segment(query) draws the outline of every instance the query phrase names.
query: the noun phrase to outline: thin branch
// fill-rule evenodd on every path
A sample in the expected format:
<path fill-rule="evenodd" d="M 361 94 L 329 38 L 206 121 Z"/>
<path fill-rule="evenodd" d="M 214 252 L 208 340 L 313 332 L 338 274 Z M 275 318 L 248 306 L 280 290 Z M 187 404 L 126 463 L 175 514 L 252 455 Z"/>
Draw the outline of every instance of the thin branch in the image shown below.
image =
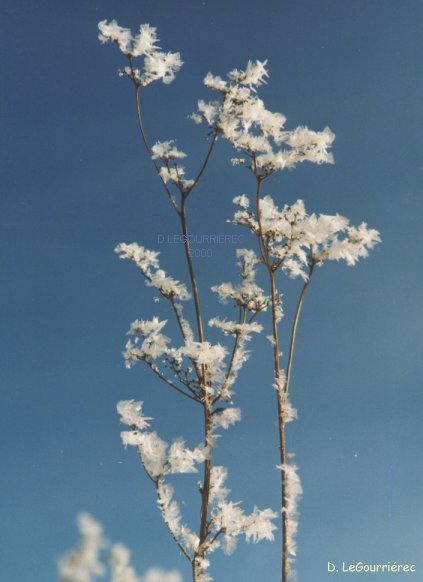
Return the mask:
<path fill-rule="evenodd" d="M 291 374 L 293 359 L 296 337 L 297 327 L 302 307 L 306 293 L 310 284 L 315 265 L 314 261 L 312 261 L 310 267 L 308 277 L 302 289 L 297 305 L 292 327 L 290 344 L 288 360 L 287 365 L 286 382 L 285 387 L 285 393 L 288 394 L 289 390 Z"/>
<path fill-rule="evenodd" d="M 206 545 L 206 547 L 205 551 L 206 551 L 211 547 L 218 537 L 220 535 L 223 533 L 224 533 L 224 528 L 220 528 L 216 533 L 210 540 Z"/>
<path fill-rule="evenodd" d="M 176 319 L 183 339 L 186 344 L 187 340 L 185 330 L 182 323 L 180 314 L 178 311 L 177 307 L 176 307 L 174 298 L 173 296 L 170 300 Z"/>
<path fill-rule="evenodd" d="M 227 387 L 232 370 L 235 359 L 239 345 L 240 333 L 236 333 L 230 361 L 227 372 L 221 387 L 215 397 L 212 401 L 213 406 L 221 397 Z M 242 309 L 240 305 L 239 312 L 239 325 L 242 321 Z M 245 322 L 246 311 L 244 307 L 244 320 Z"/>
<path fill-rule="evenodd" d="M 202 166 L 197 176 L 194 181 L 193 185 L 186 191 L 186 197 L 188 197 L 198 184 L 207 166 L 209 161 L 216 142 L 217 141 L 218 131 L 216 128 L 213 133 L 213 137 L 211 143 L 204 161 Z"/>
<path fill-rule="evenodd" d="M 180 211 L 171 192 L 162 177 L 160 173 L 160 167 L 155 161 L 152 156 L 152 151 L 148 141 L 146 135 L 143 124 L 141 111 L 140 100 L 140 86 L 135 83 L 135 93 L 137 116 L 138 124 L 142 139 L 145 147 L 147 151 L 149 157 L 158 175 L 161 182 L 172 205 L 177 214 L 180 215 Z"/>
<path fill-rule="evenodd" d="M 281 374 L 279 358 L 280 358 L 279 343 L 276 312 L 277 304 L 277 298 L 275 282 L 275 273 L 270 267 L 268 270 L 271 286 L 272 310 L 273 343 L 274 351 L 274 364 L 277 401 L 278 423 L 281 472 L 281 485 L 282 507 L 281 520 L 282 518 L 282 582 L 287 582 L 289 569 L 288 552 L 288 541 L 287 537 L 288 527 L 288 519 L 287 508 L 288 504 L 287 495 L 287 475 L 286 471 L 287 459 L 287 455 L 285 439 L 285 425 L 283 405 L 283 394 L 282 387 L 280 383 Z"/>

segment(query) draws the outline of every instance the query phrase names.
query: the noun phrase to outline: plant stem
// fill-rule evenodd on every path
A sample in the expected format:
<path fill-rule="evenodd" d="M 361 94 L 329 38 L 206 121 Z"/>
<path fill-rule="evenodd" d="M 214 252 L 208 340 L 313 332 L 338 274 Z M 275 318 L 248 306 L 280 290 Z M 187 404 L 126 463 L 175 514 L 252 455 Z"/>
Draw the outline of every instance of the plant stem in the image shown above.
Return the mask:
<path fill-rule="evenodd" d="M 259 246 L 262 258 L 268 272 L 271 290 L 272 312 L 273 357 L 274 372 L 277 397 L 277 404 L 281 477 L 282 525 L 282 582 L 287 582 L 288 570 L 289 572 L 287 534 L 288 526 L 286 484 L 287 479 L 286 470 L 286 466 L 287 456 L 285 438 L 285 428 L 283 404 L 283 386 L 281 377 L 280 360 L 280 352 L 277 319 L 277 306 L 278 302 L 275 279 L 275 270 L 270 258 L 269 252 L 263 232 L 260 207 L 262 178 L 256 174 L 257 185 L 256 194 L 256 208 L 259 230 L 258 234 L 259 240 Z"/>
<path fill-rule="evenodd" d="M 281 380 L 280 357 L 276 310 L 277 306 L 277 302 L 275 280 L 275 273 L 270 266 L 268 269 L 270 279 L 271 289 L 272 311 L 272 324 L 273 336 L 275 386 L 277 395 L 277 405 L 279 440 L 281 475 L 282 518 L 282 582 L 286 582 L 289 569 L 288 558 L 288 546 L 287 541 L 288 522 L 287 507 L 286 484 L 287 478 L 286 471 L 287 455 L 285 437 L 285 426 L 283 404 L 283 384 Z"/>
<path fill-rule="evenodd" d="M 285 391 L 288 395 L 289 391 L 291 374 L 293 359 L 296 337 L 297 328 L 300 315 L 305 296 L 311 282 L 311 278 L 316 264 L 312 261 L 310 267 L 308 277 L 302 289 L 297 305 L 293 323 L 291 332 L 291 336 L 288 360 L 287 366 Z"/>
<path fill-rule="evenodd" d="M 149 157 L 160 179 L 168 197 L 173 207 L 178 214 L 180 213 L 174 198 L 171 193 L 167 185 L 164 181 L 160 174 L 160 168 L 152 157 L 152 152 L 148 141 L 144 129 L 141 111 L 140 100 L 140 86 L 135 84 L 135 95 L 137 116 L 138 124 L 141 136 Z"/>
<path fill-rule="evenodd" d="M 194 302 L 199 343 L 204 343 L 204 333 L 198 289 L 190 251 L 189 235 L 186 210 L 186 202 L 188 197 L 199 182 L 210 159 L 217 137 L 217 131 L 214 131 L 213 138 L 202 166 L 192 186 L 185 192 L 181 192 L 181 207 L 179 208 L 168 187 L 160 175 L 160 169 L 157 163 L 152 158 L 152 152 L 143 125 L 140 102 L 140 87 L 135 84 L 135 95 L 138 125 L 144 145 L 169 199 L 180 220 L 181 229 L 184 237 L 184 248 Z M 207 371 L 206 366 L 202 365 L 199 378 L 204 396 L 202 401 L 204 417 L 204 443 L 209 452 L 208 457 L 205 461 L 203 481 L 201 492 L 202 499 L 201 512 L 199 553 L 194 557 L 192 563 L 194 581 L 201 572 L 197 572 L 196 557 L 202 557 L 201 549 L 205 542 L 208 534 L 207 526 L 209 505 L 211 470 L 212 463 L 211 454 L 212 406 L 207 387 Z M 181 328 L 179 317 L 177 317 L 178 323 Z"/>
<path fill-rule="evenodd" d="M 207 379 L 206 366 L 201 366 L 201 381 L 203 392 L 204 432 L 204 443 L 209 452 L 208 458 L 205 460 L 203 482 L 201 493 L 202 497 L 201 512 L 201 520 L 199 537 L 200 539 L 200 548 L 207 536 L 207 524 L 210 489 L 211 467 L 212 463 L 211 456 L 211 405 L 207 385 Z M 198 291 L 190 250 L 189 235 L 186 213 L 186 196 L 182 195 L 181 204 L 180 217 L 182 232 L 184 236 L 184 246 L 191 284 L 193 294 L 199 341 L 204 343 L 204 333 Z"/>

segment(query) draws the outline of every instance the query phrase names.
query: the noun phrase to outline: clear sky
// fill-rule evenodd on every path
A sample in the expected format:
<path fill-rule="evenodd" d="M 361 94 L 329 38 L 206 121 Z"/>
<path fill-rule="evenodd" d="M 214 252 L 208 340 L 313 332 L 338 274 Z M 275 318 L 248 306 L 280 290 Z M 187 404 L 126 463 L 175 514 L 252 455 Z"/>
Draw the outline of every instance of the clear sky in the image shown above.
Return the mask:
<path fill-rule="evenodd" d="M 384 243 L 354 269 L 338 263 L 318 270 L 303 311 L 291 395 L 300 417 L 287 428 L 288 450 L 295 452 L 303 485 L 297 566 L 302 582 L 343 579 L 326 571 L 326 562 L 417 563 L 420 575 L 373 576 L 378 579 L 422 581 L 422 347 L 423 73 L 423 3 L 419 0 L 182 0 L 178 2 L 146 0 L 2 0 L 1 177 L 0 251 L 1 257 L 1 489 L 2 511 L 0 579 L 9 582 L 54 582 L 56 558 L 76 542 L 75 515 L 84 509 L 103 522 L 110 538 L 127 543 L 140 573 L 154 564 L 179 569 L 188 581 L 190 571 L 165 532 L 150 486 L 138 465 L 135 452 L 121 447 L 115 403 L 122 398 L 144 399 L 146 415 L 155 417 L 157 430 L 167 439 L 183 434 L 191 445 L 198 441 L 201 427 L 195 410 L 159 384 L 140 366 L 125 371 L 121 355 L 130 321 L 166 311 L 155 304 L 133 265 L 119 261 L 113 251 L 116 243 L 133 241 L 162 251 L 164 265 L 178 278 L 185 278 L 181 245 L 158 244 L 158 234 L 177 234 L 178 225 L 143 152 L 137 131 L 131 85 L 115 73 L 122 61 L 116 47 L 99 45 L 96 22 L 113 18 L 135 30 L 144 21 L 157 26 L 164 50 L 180 51 L 185 64 L 172 85 L 153 84 L 145 94 L 146 128 L 152 139 L 178 138 L 179 146 L 190 155 L 186 166 L 193 174 L 205 150 L 204 129 L 187 120 L 199 97 L 209 97 L 201 82 L 208 70 L 220 75 L 253 59 L 269 59 L 270 80 L 261 93 L 269 108 L 286 114 L 288 129 L 303 123 L 316 130 L 329 125 L 335 133 L 335 166 L 305 166 L 269 180 L 267 189 L 281 203 L 303 198 L 310 212 L 341 213 L 357 224 L 363 220 L 381 232 Z M 271 387 L 271 355 L 267 341 L 253 342 L 254 353 L 238 380 L 236 402 L 242 408 L 243 422 L 226 433 L 215 455 L 229 470 L 229 486 L 248 512 L 254 505 L 279 507 L 274 392 Z M 230 148 L 222 142 L 190 207 L 192 233 L 239 233 L 224 221 L 232 215 L 232 197 L 252 189 L 248 176 L 229 164 Z M 216 553 L 212 571 L 217 581 L 273 582 L 279 578 L 279 542 L 251 546 L 242 543 L 230 559 Z M 211 245 L 212 257 L 197 260 L 201 295 L 209 317 L 223 312 L 209 286 L 229 279 L 237 245 Z M 199 501 L 192 480 L 182 477 L 174 481 L 187 510 Z M 288 323 L 298 283 L 285 283 Z"/>

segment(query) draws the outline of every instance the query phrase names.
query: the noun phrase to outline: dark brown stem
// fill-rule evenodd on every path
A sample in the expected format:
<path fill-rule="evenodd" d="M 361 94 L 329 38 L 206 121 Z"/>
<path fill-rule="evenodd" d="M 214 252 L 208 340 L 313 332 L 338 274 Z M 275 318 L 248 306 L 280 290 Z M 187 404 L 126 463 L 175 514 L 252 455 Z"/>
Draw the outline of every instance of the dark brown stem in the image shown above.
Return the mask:
<path fill-rule="evenodd" d="M 160 174 L 160 168 L 152 157 L 152 152 L 146 136 L 143 124 L 140 103 L 140 86 L 135 84 L 135 93 L 137 116 L 138 124 L 142 139 L 142 140 L 147 151 L 149 157 L 156 171 L 170 201 L 173 207 L 179 215 L 180 211 L 167 185 L 164 181 Z"/>

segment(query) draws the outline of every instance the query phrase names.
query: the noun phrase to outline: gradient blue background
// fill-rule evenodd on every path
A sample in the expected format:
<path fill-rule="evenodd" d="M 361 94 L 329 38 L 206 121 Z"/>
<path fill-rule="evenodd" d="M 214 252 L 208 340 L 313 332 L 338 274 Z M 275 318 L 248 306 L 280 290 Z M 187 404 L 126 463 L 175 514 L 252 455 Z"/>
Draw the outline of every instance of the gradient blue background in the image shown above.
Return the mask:
<path fill-rule="evenodd" d="M 337 263 L 318 270 L 303 312 L 291 394 L 300 418 L 288 428 L 288 449 L 296 454 L 303 486 L 297 568 L 302 582 L 322 582 L 344 578 L 326 573 L 326 562 L 417 563 L 419 575 L 374 575 L 374 579 L 423 580 L 421 372 L 422 320 L 422 112 L 423 4 L 420 0 L 384 0 L 140 1 L 1 1 L 2 84 L 1 283 L 1 491 L 2 509 L 0 579 L 9 582 L 55 581 L 55 559 L 77 541 L 73 519 L 81 509 L 91 512 L 104 523 L 108 537 L 128 544 L 139 572 L 154 564 L 179 569 L 189 581 L 189 569 L 166 534 L 149 484 L 139 467 L 134 450 L 122 450 L 115 402 L 124 398 L 141 398 L 164 438 L 185 435 L 192 446 L 198 442 L 201 428 L 196 408 L 159 384 L 140 365 L 128 373 L 120 357 L 129 323 L 136 318 L 166 313 L 166 305 L 157 305 L 132 264 L 119 262 L 112 249 L 122 240 L 157 248 L 157 235 L 178 233 L 178 225 L 139 142 L 130 83 L 115 74 L 123 59 L 116 49 L 97 42 L 97 21 L 114 18 L 134 30 L 144 21 L 158 27 L 163 49 L 180 51 L 185 64 L 173 85 L 152 84 L 145 93 L 146 130 L 153 140 L 177 137 L 181 148 L 189 153 L 188 174 L 198 168 L 205 147 L 204 130 L 187 119 L 199 97 L 210 97 L 201 82 L 208 70 L 221 75 L 251 59 L 269 59 L 270 81 L 261 93 L 269 108 L 286 114 L 288 129 L 303 123 L 316 130 L 328 124 L 337 135 L 334 147 L 336 166 L 306 166 L 274 177 L 265 187 L 282 203 L 304 198 L 309 211 L 345 214 L 354 224 L 364 220 L 382 232 L 383 244 L 354 269 Z M 243 422 L 225 434 L 216 453 L 217 461 L 228 466 L 233 499 L 242 499 L 247 512 L 255 505 L 279 507 L 274 392 L 271 388 L 271 353 L 264 339 L 253 343 L 254 355 L 240 376 L 235 400 L 243 411 Z M 220 142 L 203 184 L 190 203 L 192 233 L 240 233 L 223 221 L 232 215 L 232 197 L 253 188 L 247 173 L 229 166 L 230 147 Z M 231 558 L 215 553 L 212 571 L 216 581 L 274 582 L 279 579 L 279 541 L 250 546 L 243 543 Z M 232 274 L 235 245 L 212 246 L 213 258 L 197 260 L 202 299 L 208 318 L 223 311 L 208 288 Z M 195 517 L 199 500 L 192 480 L 182 476 L 174 480 L 188 518 Z M 180 279 L 185 277 L 181 245 L 161 245 L 164 266 Z M 285 282 L 288 323 L 298 283 Z"/>

